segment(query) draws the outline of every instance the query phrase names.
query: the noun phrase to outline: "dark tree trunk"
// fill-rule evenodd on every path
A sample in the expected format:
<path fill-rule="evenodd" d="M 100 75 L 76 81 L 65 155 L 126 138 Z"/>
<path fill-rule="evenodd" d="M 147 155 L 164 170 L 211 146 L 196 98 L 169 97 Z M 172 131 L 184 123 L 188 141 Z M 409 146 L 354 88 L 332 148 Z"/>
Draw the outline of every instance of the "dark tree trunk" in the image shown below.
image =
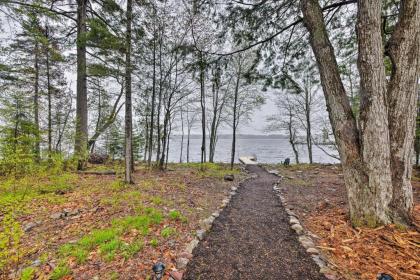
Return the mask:
<path fill-rule="evenodd" d="M 181 135 L 180 152 L 180 157 L 179 162 L 182 163 L 183 161 L 183 154 L 184 138 L 184 121 L 183 114 L 183 110 L 181 107 L 180 111 L 181 119 Z"/>
<path fill-rule="evenodd" d="M 393 221 L 397 223 L 408 223 L 412 220 L 413 200 L 413 194 L 411 182 L 412 168 L 413 146 L 415 131 L 419 72 L 420 66 L 420 2 L 416 0 L 401 1 L 399 20 L 395 28 L 386 48 L 392 63 L 392 72 L 390 80 L 388 84 L 387 94 L 389 106 L 388 116 L 389 120 L 392 184 L 393 188 L 391 204 L 392 216 Z"/>
<path fill-rule="evenodd" d="M 88 144 L 88 146 L 91 150 L 93 145 L 94 146 L 98 138 L 114 123 L 119 113 L 123 106 L 123 104 L 119 105 L 120 100 L 123 96 L 125 87 L 124 86 L 124 82 L 121 87 L 121 91 L 114 104 L 110 114 L 107 119 L 101 126 L 97 125 L 97 129 L 95 129 L 95 132 L 93 136 L 89 139 Z"/>
<path fill-rule="evenodd" d="M 205 163 L 206 161 L 206 111 L 205 90 L 205 67 L 202 53 L 200 53 L 200 102 L 202 117 L 201 119 L 202 123 L 202 134 L 201 155 L 201 164 Z"/>
<path fill-rule="evenodd" d="M 47 123 L 48 129 L 47 133 L 48 143 L 48 160 L 51 161 L 52 147 L 52 96 L 51 79 L 50 66 L 49 35 L 48 26 L 46 26 L 45 29 L 45 36 L 47 40 L 48 43 L 45 47 L 46 67 L 47 89 L 47 95 L 48 113 L 47 111 L 48 116 Z"/>
<path fill-rule="evenodd" d="M 295 156 L 295 160 L 296 164 L 299 164 L 299 155 L 298 151 L 296 147 L 296 133 L 294 129 L 293 128 L 293 116 L 291 111 L 289 111 L 289 121 L 287 127 L 288 127 L 289 137 L 289 143 L 291 144 L 293 152 Z"/>
<path fill-rule="evenodd" d="M 162 47 L 163 41 L 162 43 L 163 38 L 163 34 L 162 33 L 159 42 L 159 70 L 160 74 L 159 85 L 159 92 L 158 96 L 159 100 L 158 100 L 157 121 L 157 145 L 156 158 L 156 162 L 158 162 L 160 157 L 161 145 L 161 129 L 160 122 L 161 106 L 162 102 L 163 84 L 163 75 L 162 54 Z"/>
<path fill-rule="evenodd" d="M 310 95 L 309 89 L 305 88 L 305 111 L 306 131 L 306 138 L 308 153 L 309 163 L 312 164 L 313 162 L 312 140 L 311 129 L 311 93 Z"/>
<path fill-rule="evenodd" d="M 218 117 L 219 97 L 219 74 L 216 69 L 216 72 L 212 88 L 213 100 L 213 113 L 210 132 L 209 156 L 209 162 L 213 163 L 214 162 L 214 158 L 216 146 L 217 136 L 217 121 Z"/>
<path fill-rule="evenodd" d="M 154 134 L 153 136 L 154 128 L 154 119 L 155 111 L 156 91 L 156 42 L 156 38 L 153 38 L 153 67 L 152 94 L 151 110 L 150 127 L 149 141 L 148 146 L 149 150 L 148 161 L 148 166 L 150 167 L 152 159 L 153 145 L 153 140 Z M 155 37 L 156 33 L 155 31 L 154 35 Z"/>
<path fill-rule="evenodd" d="M 77 73 L 77 87 L 76 110 L 76 124 L 75 147 L 75 154 L 78 160 L 78 170 L 84 169 L 87 155 L 88 129 L 88 118 L 87 95 L 86 72 L 86 48 L 85 35 L 87 30 L 86 27 L 86 12 L 87 0 L 77 0 Z"/>
<path fill-rule="evenodd" d="M 95 135 L 99 130 L 99 128 L 102 116 L 102 92 L 100 89 L 100 82 L 97 83 L 99 84 L 95 84 L 98 86 L 98 91 L 97 89 L 98 95 L 98 112 L 95 128 Z M 89 139 L 88 145 L 90 149 L 90 153 L 93 153 L 95 148 L 96 138 L 95 141 L 91 142 Z"/>
<path fill-rule="evenodd" d="M 169 126 L 169 130 L 167 138 L 166 156 L 165 163 L 165 169 L 167 169 L 169 155 L 170 143 L 170 138 L 172 130 L 172 121 L 170 121 Z"/>
<path fill-rule="evenodd" d="M 342 83 L 333 49 L 329 40 L 320 6 L 317 0 L 302 0 L 302 9 L 305 24 L 310 34 L 310 41 L 317 61 L 330 118 L 338 146 L 348 193 L 351 219 L 354 226 L 362 225 L 375 226 L 392 222 L 409 223 L 412 206 L 412 191 L 410 182 L 411 172 L 411 159 L 413 144 L 418 63 L 419 59 L 419 41 L 420 5 L 417 0 L 402 1 L 399 22 L 394 31 L 388 46 L 388 51 L 394 67 L 387 90 L 385 72 L 381 31 L 381 1 L 358 1 L 357 33 L 359 50 L 358 65 L 360 77 L 360 116 L 358 128 Z"/>
<path fill-rule="evenodd" d="M 131 79 L 132 66 L 131 63 L 131 47 L 132 13 L 132 0 L 127 0 L 127 9 L 126 16 L 127 20 L 126 43 L 126 58 L 125 65 L 126 69 L 125 78 L 126 91 L 125 102 L 125 182 L 132 184 L 133 182 L 132 174 L 133 168 L 133 162 L 132 155 L 133 157 L 132 142 L 132 112 Z"/>
<path fill-rule="evenodd" d="M 420 152 L 420 94 L 418 94 L 417 99 L 417 113 L 416 122 L 415 141 L 415 149 L 414 147 L 415 153 L 415 163 L 417 167 L 419 166 Z"/>
<path fill-rule="evenodd" d="M 239 69 L 238 69 L 236 82 L 234 96 L 233 113 L 232 134 L 232 142 L 231 157 L 230 168 L 233 169 L 234 161 L 235 161 L 236 145 L 236 132 L 238 121 L 237 106 L 239 91 L 240 80 L 241 72 L 241 64 L 239 64 Z"/>
<path fill-rule="evenodd" d="M 163 127 L 162 143 L 162 147 L 161 156 L 159 162 L 159 166 L 160 170 L 164 170 L 164 166 L 166 157 L 165 157 L 167 145 L 168 137 L 168 127 L 170 116 L 170 112 L 168 107 L 165 111 L 165 113 Z"/>
<path fill-rule="evenodd" d="M 187 145 L 186 149 L 187 157 L 186 159 L 188 164 L 190 161 L 190 139 L 192 126 L 191 121 L 189 118 L 189 115 L 187 110 Z"/>
<path fill-rule="evenodd" d="M 34 114 L 35 134 L 34 132 L 35 138 L 35 160 L 38 164 L 39 163 L 41 159 L 40 152 L 40 136 L 39 115 L 39 44 L 36 40 L 35 45 L 35 47 L 34 51 L 35 59 L 34 68 L 35 72 L 34 89 Z"/>

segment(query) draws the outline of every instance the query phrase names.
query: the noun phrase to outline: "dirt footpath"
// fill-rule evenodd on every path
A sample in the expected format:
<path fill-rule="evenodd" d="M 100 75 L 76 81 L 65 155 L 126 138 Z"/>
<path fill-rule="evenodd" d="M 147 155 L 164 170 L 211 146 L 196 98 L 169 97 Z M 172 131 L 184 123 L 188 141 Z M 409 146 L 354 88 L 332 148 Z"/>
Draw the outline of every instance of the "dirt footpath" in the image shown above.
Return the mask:
<path fill-rule="evenodd" d="M 194 256 L 188 267 L 183 279 L 190 280 L 253 279 L 260 279 L 314 280 L 327 279 L 317 271 L 320 270 L 297 240 L 297 235 L 289 228 L 288 216 L 272 189 L 273 185 L 279 178 L 268 173 L 258 166 L 247 166 L 249 171 L 258 175 L 258 178 L 247 180 L 238 190 L 238 194 L 234 196 L 230 203 L 216 220 L 210 232 L 193 252 Z"/>

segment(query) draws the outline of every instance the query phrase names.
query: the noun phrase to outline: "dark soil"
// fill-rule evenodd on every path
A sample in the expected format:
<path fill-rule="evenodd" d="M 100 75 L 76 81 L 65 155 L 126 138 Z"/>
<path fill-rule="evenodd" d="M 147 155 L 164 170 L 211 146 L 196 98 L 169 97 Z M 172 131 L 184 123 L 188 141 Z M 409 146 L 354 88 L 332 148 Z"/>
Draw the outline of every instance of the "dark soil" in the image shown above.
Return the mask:
<path fill-rule="evenodd" d="M 189 280 L 240 279 L 282 279 L 293 280 L 326 279 L 318 271 L 320 270 L 297 240 L 297 236 L 290 228 L 288 222 L 288 216 L 272 189 L 273 185 L 279 178 L 268 173 L 258 166 L 247 166 L 249 171 L 258 175 L 256 179 L 247 180 L 242 186 L 226 208 L 214 223 L 212 229 L 205 238 L 193 252 L 194 257 L 188 266 L 183 279 Z"/>

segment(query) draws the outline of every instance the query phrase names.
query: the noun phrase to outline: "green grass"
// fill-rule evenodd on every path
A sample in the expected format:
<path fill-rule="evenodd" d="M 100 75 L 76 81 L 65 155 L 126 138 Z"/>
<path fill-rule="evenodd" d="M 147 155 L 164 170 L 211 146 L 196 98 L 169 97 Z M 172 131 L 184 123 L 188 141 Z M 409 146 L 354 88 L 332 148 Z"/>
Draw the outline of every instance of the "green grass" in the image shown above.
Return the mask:
<path fill-rule="evenodd" d="M 112 272 L 109 277 L 110 280 L 118 280 L 119 278 L 119 274 L 116 272 Z"/>
<path fill-rule="evenodd" d="M 62 265 L 59 265 L 55 268 L 50 276 L 50 280 L 59 280 L 66 276 L 71 274 L 71 271 L 69 267 L 61 264 Z"/>
<path fill-rule="evenodd" d="M 94 231 L 90 234 L 82 238 L 78 243 L 81 246 L 86 249 L 91 249 L 95 247 L 95 246 L 103 243 L 116 238 L 117 236 L 117 230 L 114 228 L 110 228 L 108 229 L 96 230 Z"/>
<path fill-rule="evenodd" d="M 181 212 L 177 210 L 173 210 L 171 211 L 170 211 L 168 215 L 171 220 L 179 221 L 183 222 L 187 222 L 187 218 L 181 214 Z"/>
<path fill-rule="evenodd" d="M 157 196 L 152 196 L 151 199 L 152 203 L 158 206 L 163 204 L 163 199 L 161 197 Z"/>
<path fill-rule="evenodd" d="M 161 232 L 161 236 L 164 238 L 168 238 L 176 233 L 176 229 L 171 227 L 168 227 L 164 228 Z"/>
<path fill-rule="evenodd" d="M 82 247 L 75 244 L 65 244 L 59 248 L 59 254 L 64 257 L 74 257 L 79 264 L 82 264 L 86 262 L 88 255 L 88 250 Z"/>
<path fill-rule="evenodd" d="M 158 242 L 158 240 L 157 239 L 153 239 L 150 241 L 150 245 L 155 248 L 159 245 Z"/>
<path fill-rule="evenodd" d="M 33 267 L 25 267 L 27 268 L 23 269 L 20 277 L 20 280 L 32 280 L 35 274 L 36 269 Z"/>
<path fill-rule="evenodd" d="M 90 252 L 98 247 L 101 257 L 106 261 L 113 261 L 117 255 L 120 255 L 126 259 L 129 259 L 142 250 L 144 246 L 143 241 L 137 240 L 128 244 L 121 241 L 122 236 L 131 230 L 136 229 L 140 234 L 146 236 L 149 232 L 149 228 L 153 225 L 160 224 L 163 220 L 163 216 L 162 212 L 154 208 L 142 208 L 142 214 L 137 216 L 129 216 L 113 220 L 110 227 L 103 229 L 97 229 L 84 236 L 75 244 L 64 244 L 59 249 L 59 255 L 64 263 L 68 257 L 74 257 L 79 264 L 82 264 L 86 262 Z M 171 228 L 167 228 L 163 231 L 165 236 L 169 236 L 175 233 L 175 230 Z M 59 274 L 60 270 L 56 273 Z"/>
<path fill-rule="evenodd" d="M 139 252 L 143 249 L 144 245 L 142 241 L 137 240 L 130 244 L 125 244 L 124 242 L 121 247 L 122 255 L 126 260 L 129 259 Z"/>

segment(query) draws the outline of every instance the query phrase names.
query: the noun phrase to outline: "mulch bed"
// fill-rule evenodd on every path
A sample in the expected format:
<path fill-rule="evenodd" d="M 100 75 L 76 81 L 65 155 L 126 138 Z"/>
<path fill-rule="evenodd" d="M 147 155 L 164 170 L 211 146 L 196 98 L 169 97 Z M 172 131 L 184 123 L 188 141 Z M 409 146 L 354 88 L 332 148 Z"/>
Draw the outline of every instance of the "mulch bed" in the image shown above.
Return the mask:
<path fill-rule="evenodd" d="M 416 227 L 404 229 L 391 225 L 375 229 L 361 228 L 354 229 L 349 223 L 346 193 L 341 167 L 334 165 L 299 165 L 287 168 L 277 167 L 284 179 L 280 182 L 280 187 L 293 211 L 298 214 L 301 221 L 306 228 L 319 237 L 316 241 L 323 254 L 328 256 L 329 260 L 343 279 L 356 280 L 356 279 L 367 280 L 376 279 L 376 274 L 384 272 L 390 274 L 397 280 L 411 280 L 420 279 L 420 233 Z M 418 177 L 419 171 L 415 169 L 412 182 L 414 193 L 415 208 L 414 212 L 415 224 L 420 225 L 420 183 Z"/>
<path fill-rule="evenodd" d="M 183 279 L 187 280 L 240 279 L 259 279 L 320 280 L 326 278 L 319 273 L 318 267 L 297 240 L 297 235 L 290 229 L 288 216 L 272 189 L 274 183 L 278 180 L 276 176 L 269 174 L 260 167 L 256 166 L 247 166 L 248 170 L 257 174 L 259 178 L 247 180 L 238 190 L 238 194 L 234 196 L 230 203 L 215 221 L 211 230 L 204 239 L 193 252 L 194 257 L 189 264 Z"/>

